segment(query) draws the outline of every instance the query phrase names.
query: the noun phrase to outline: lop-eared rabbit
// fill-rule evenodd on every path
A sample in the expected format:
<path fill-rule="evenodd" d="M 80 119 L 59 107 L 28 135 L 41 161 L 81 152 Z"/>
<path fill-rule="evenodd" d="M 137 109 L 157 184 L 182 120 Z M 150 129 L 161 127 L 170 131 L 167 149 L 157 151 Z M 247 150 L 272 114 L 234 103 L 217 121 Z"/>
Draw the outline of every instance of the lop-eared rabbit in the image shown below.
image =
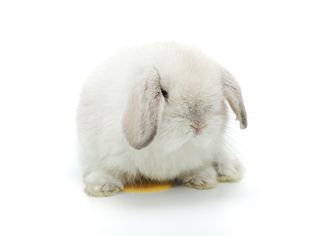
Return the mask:
<path fill-rule="evenodd" d="M 199 50 L 175 43 L 158 43 L 148 45 L 125 49 L 117 53 L 101 66 L 89 77 L 84 86 L 81 96 L 78 111 L 78 130 L 79 138 L 84 154 L 84 180 L 86 193 L 92 196 L 108 196 L 122 191 L 126 184 L 131 184 L 142 178 L 157 181 L 176 181 L 190 187 L 198 189 L 209 189 L 215 187 L 218 181 L 236 181 L 241 178 L 243 169 L 239 160 L 235 153 L 225 147 L 226 138 L 225 132 L 228 119 L 228 104 L 240 123 L 240 128 L 247 128 L 247 117 L 239 85 L 230 73 L 209 58 Z"/>

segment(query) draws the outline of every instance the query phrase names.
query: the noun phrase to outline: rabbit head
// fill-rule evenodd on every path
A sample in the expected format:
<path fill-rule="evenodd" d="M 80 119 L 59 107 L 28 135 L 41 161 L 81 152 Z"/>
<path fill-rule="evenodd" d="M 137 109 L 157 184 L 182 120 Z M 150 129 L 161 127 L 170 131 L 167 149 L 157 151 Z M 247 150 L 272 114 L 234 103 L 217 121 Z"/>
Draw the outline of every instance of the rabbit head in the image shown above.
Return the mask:
<path fill-rule="evenodd" d="M 141 73 L 139 77 L 133 85 L 123 119 L 123 131 L 128 142 L 134 149 L 141 149 L 149 145 L 158 145 L 163 149 L 167 151 L 171 151 L 180 147 L 185 143 L 190 142 L 194 145 L 204 147 L 217 138 L 220 133 L 223 133 L 226 122 L 227 115 L 225 101 L 227 101 L 240 123 L 241 128 L 246 128 L 247 124 L 247 120 L 246 113 L 239 85 L 232 76 L 218 65 L 214 64 L 200 63 L 195 66 L 186 66 L 182 63 L 177 66 L 174 62 L 171 69 L 170 66 L 153 66 Z"/>

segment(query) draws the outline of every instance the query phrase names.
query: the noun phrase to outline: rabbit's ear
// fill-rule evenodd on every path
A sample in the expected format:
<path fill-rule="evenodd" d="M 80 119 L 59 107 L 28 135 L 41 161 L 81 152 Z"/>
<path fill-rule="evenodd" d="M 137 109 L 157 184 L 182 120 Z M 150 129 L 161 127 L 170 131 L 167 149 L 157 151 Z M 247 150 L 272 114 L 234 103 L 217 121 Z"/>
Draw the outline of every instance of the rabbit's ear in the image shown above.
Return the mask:
<path fill-rule="evenodd" d="M 130 95 L 123 119 L 123 130 L 126 138 L 129 144 L 136 149 L 141 149 L 147 146 L 154 138 L 157 132 L 162 100 L 161 98 L 160 79 L 158 72 L 154 67 L 141 75 L 142 78 L 139 78 L 133 87 Z"/>
<path fill-rule="evenodd" d="M 224 70 L 222 71 L 223 89 L 224 97 L 225 97 L 236 116 L 237 120 L 239 120 L 240 124 L 240 128 L 243 129 L 247 128 L 247 116 L 242 96 L 240 87 L 236 80 L 233 77 L 228 71 Z"/>

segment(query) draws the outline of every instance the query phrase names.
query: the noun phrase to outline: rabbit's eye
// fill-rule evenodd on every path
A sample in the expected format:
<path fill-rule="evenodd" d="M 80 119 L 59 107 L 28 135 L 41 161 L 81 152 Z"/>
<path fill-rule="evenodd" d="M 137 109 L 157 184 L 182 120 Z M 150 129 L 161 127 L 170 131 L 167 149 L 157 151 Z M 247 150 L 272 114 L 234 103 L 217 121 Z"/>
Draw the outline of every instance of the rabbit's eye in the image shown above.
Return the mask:
<path fill-rule="evenodd" d="M 168 92 L 165 90 L 161 88 L 161 90 L 162 94 L 165 99 L 168 99 Z"/>

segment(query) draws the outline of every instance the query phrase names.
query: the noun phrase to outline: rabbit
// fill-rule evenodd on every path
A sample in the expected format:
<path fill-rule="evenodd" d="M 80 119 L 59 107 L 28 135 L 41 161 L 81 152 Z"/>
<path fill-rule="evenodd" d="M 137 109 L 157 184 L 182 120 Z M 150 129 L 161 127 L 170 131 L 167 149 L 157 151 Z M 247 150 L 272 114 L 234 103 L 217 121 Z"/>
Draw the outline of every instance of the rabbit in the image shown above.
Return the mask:
<path fill-rule="evenodd" d="M 78 136 L 84 153 L 84 168 L 83 181 L 85 185 L 85 192 L 92 196 L 110 196 L 123 190 L 124 186 L 137 182 L 143 178 L 154 181 L 175 181 L 189 187 L 197 189 L 209 189 L 215 187 L 218 182 L 225 181 L 237 181 L 243 176 L 243 167 L 237 155 L 227 148 L 225 131 L 228 120 L 228 104 L 240 123 L 241 130 L 247 127 L 247 117 L 240 88 L 234 77 L 226 70 L 198 49 L 174 42 L 160 42 L 123 49 L 115 54 L 107 61 L 96 69 L 87 80 L 81 93 L 77 115 Z"/>

